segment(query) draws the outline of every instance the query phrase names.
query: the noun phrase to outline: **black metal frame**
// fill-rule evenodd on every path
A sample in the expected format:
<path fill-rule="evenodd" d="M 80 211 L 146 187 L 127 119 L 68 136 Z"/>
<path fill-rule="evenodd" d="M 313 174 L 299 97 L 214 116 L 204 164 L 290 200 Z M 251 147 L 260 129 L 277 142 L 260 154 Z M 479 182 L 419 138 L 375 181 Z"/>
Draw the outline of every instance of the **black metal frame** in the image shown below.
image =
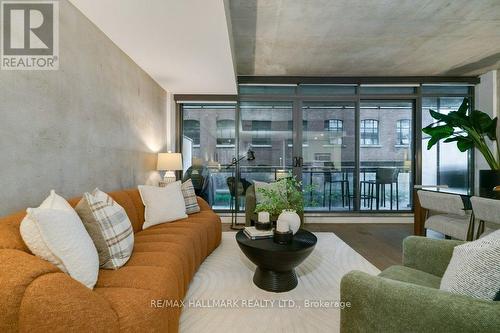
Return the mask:
<path fill-rule="evenodd" d="M 464 94 L 423 94 L 421 84 L 442 84 L 446 85 L 459 84 L 467 84 L 474 85 L 480 82 L 479 77 L 442 77 L 438 76 L 424 77 L 419 76 L 409 77 L 338 77 L 264 76 L 238 76 L 238 84 L 257 85 L 296 85 L 293 95 L 286 94 L 278 95 L 261 94 L 237 95 L 175 95 L 174 98 L 177 102 L 182 101 L 189 101 L 196 102 L 205 101 L 213 103 L 219 102 L 238 101 L 235 107 L 235 123 L 239 126 L 240 113 L 239 102 L 246 101 L 258 101 L 291 102 L 293 106 L 292 114 L 293 122 L 293 152 L 294 156 L 302 157 L 302 139 L 302 103 L 308 101 L 335 102 L 353 102 L 355 106 L 355 161 L 353 195 L 356 199 L 353 203 L 353 212 L 337 211 L 311 212 L 311 214 L 351 214 L 355 213 L 362 214 L 369 212 L 379 214 L 407 214 L 409 210 L 377 211 L 362 211 L 359 206 L 361 193 L 359 184 L 360 164 L 360 101 L 379 100 L 405 100 L 413 102 L 413 116 L 412 127 L 413 147 L 412 183 L 416 185 L 421 184 L 422 166 L 422 151 L 421 147 L 422 137 L 422 97 L 464 97 Z M 356 93 L 352 95 L 301 95 L 298 84 L 345 84 L 356 85 Z M 364 84 L 415 84 L 415 92 L 411 94 L 390 94 L 362 95 L 360 86 Z M 182 107 L 178 102 L 177 107 L 176 126 L 178 133 L 176 144 L 176 149 L 181 150 L 182 126 Z M 468 158 L 469 188 L 474 189 L 474 152 L 470 151 Z M 239 156 L 239 127 L 236 134 L 235 156 Z M 474 105 L 474 87 L 470 86 L 467 97 L 471 98 L 471 105 Z M 298 177 L 302 177 L 301 166 L 294 166 L 293 171 Z"/>

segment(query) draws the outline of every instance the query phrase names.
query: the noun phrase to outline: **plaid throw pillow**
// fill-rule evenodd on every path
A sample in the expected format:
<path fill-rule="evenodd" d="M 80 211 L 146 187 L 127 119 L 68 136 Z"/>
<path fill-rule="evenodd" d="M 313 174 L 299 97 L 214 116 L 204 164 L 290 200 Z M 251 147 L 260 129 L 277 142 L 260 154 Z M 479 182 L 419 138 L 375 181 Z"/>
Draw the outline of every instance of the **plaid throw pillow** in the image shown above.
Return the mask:
<path fill-rule="evenodd" d="M 98 251 L 100 268 L 109 269 L 117 269 L 124 265 L 129 259 L 132 253 L 134 242 L 134 235 L 131 223 L 124 209 L 113 200 L 110 196 L 96 188 L 92 193 L 85 193 L 83 197 L 75 208 Z"/>
<path fill-rule="evenodd" d="M 186 212 L 187 214 L 191 214 L 199 212 L 200 210 L 197 200 L 193 184 L 191 180 L 192 179 L 189 179 L 183 183 L 181 187 L 185 203 L 186 208 Z"/>

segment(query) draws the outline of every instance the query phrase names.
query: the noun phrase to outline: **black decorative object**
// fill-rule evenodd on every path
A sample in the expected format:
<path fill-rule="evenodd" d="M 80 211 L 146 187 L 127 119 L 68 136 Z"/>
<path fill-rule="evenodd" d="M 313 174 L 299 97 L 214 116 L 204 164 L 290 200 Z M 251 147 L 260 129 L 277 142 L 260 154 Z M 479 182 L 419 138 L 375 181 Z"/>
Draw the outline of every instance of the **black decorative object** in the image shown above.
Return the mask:
<path fill-rule="evenodd" d="M 271 222 L 262 222 L 256 221 L 255 224 L 255 228 L 258 230 L 270 230 L 272 225 Z"/>
<path fill-rule="evenodd" d="M 495 187 L 500 186 L 500 170 L 479 170 L 479 186 L 480 196 L 489 198 L 500 199 L 500 193 L 493 190 Z"/>
<path fill-rule="evenodd" d="M 254 284 L 260 288 L 268 291 L 277 292 L 283 292 L 291 290 L 297 286 L 298 280 L 294 269 L 312 252 L 317 242 L 316 236 L 310 232 L 300 229 L 293 237 L 292 242 L 288 244 L 282 245 L 275 243 L 273 239 L 268 239 L 252 240 L 245 236 L 244 231 L 239 231 L 236 235 L 236 239 L 239 246 L 242 251 L 257 267 L 253 279 Z"/>
<path fill-rule="evenodd" d="M 275 243 L 282 245 L 288 244 L 292 242 L 294 236 L 292 231 L 282 232 L 275 230 L 274 231 L 274 235 L 273 239 Z"/>
<path fill-rule="evenodd" d="M 236 212 L 239 201 L 239 196 L 245 194 L 246 190 L 251 184 L 247 181 L 243 179 L 240 181 L 236 181 L 235 174 L 239 180 L 239 165 L 242 160 L 246 159 L 247 161 L 251 161 L 255 160 L 255 152 L 249 149 L 246 154 L 238 158 L 233 158 L 232 163 L 226 166 L 226 169 L 232 168 L 234 166 L 235 168 L 233 169 L 232 176 L 227 179 L 227 183 L 230 191 L 231 197 L 230 207 L 231 215 L 231 229 L 241 230 L 241 228 L 237 226 L 237 217 Z"/>

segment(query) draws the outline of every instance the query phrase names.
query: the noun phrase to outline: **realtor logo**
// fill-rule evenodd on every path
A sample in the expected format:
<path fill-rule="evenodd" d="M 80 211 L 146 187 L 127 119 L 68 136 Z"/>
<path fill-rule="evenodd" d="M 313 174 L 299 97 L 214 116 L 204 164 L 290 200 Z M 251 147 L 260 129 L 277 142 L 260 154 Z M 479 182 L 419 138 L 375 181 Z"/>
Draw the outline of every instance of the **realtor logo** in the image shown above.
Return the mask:
<path fill-rule="evenodd" d="M 1 63 L 0 68 L 4 70 L 57 70 L 59 65 L 59 10 L 57 1 L 1 1 L 1 12 L 0 16 L 1 22 Z"/>

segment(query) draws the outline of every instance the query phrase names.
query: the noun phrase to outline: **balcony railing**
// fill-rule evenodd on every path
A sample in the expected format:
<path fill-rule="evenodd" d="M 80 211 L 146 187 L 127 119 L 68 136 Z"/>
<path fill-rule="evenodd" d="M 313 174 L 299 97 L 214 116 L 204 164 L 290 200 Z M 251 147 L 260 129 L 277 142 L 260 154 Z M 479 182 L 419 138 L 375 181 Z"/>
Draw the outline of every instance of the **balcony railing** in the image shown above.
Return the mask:
<path fill-rule="evenodd" d="M 305 210 L 311 212 L 346 211 L 354 210 L 356 197 L 354 189 L 354 183 L 355 167 L 334 168 L 330 167 L 315 167 L 309 166 L 303 168 L 302 173 L 303 185 L 314 184 L 313 189 L 304 193 Z M 393 184 L 392 195 L 390 189 L 390 184 L 380 185 L 378 196 L 376 189 L 377 173 L 379 169 L 388 169 L 386 164 L 364 166 L 360 167 L 360 210 L 377 210 L 377 196 L 379 201 L 378 210 L 399 210 L 403 211 L 411 209 L 411 173 L 408 167 L 390 167 L 396 174 Z M 227 181 L 228 177 L 234 176 L 235 168 L 209 167 L 209 183 L 205 195 L 215 210 L 229 210 L 231 197 Z M 254 180 L 266 182 L 272 182 L 288 174 L 293 169 L 280 166 L 240 166 L 240 179 L 244 179 L 250 182 Z M 239 211 L 244 211 L 244 197 L 240 196 Z"/>

